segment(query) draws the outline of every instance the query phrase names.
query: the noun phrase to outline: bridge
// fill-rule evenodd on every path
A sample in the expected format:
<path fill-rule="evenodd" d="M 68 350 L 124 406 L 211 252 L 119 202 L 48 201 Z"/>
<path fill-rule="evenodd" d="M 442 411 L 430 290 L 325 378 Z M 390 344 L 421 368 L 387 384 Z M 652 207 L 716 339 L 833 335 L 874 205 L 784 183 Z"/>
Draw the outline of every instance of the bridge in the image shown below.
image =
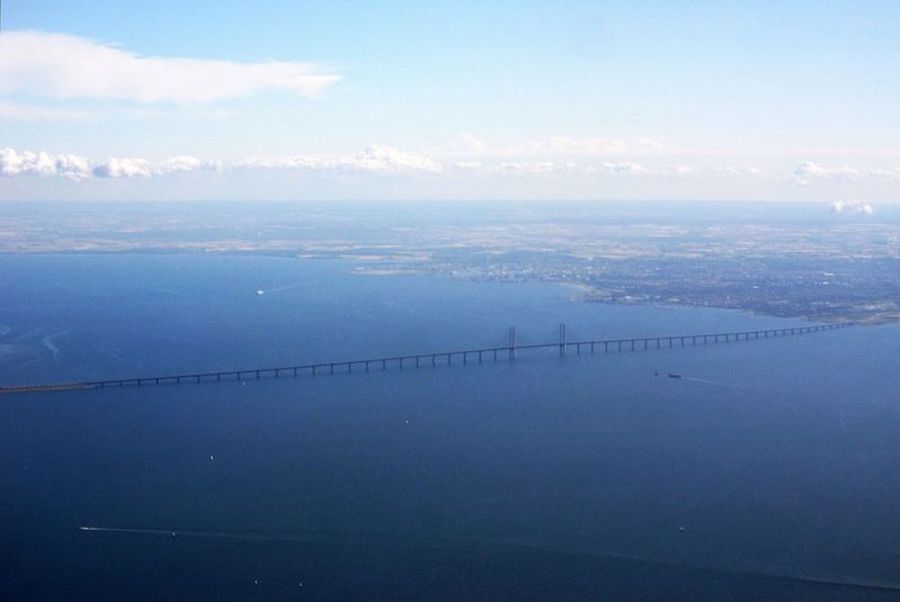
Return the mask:
<path fill-rule="evenodd" d="M 833 330 L 853 326 L 852 322 L 775 329 L 651 337 L 568 341 L 566 324 L 559 325 L 559 341 L 546 343 L 518 345 L 515 327 L 509 327 L 509 344 L 502 346 L 371 358 L 288 366 L 256 368 L 240 370 L 177 374 L 129 378 L 10 386 L 0 386 L 0 394 L 59 391 L 116 387 L 254 380 L 270 378 L 328 375 L 361 371 L 431 367 L 515 360 L 520 352 L 539 350 L 553 350 L 563 357 L 572 351 L 576 354 L 616 353 L 674 348 L 775 338 Z"/>

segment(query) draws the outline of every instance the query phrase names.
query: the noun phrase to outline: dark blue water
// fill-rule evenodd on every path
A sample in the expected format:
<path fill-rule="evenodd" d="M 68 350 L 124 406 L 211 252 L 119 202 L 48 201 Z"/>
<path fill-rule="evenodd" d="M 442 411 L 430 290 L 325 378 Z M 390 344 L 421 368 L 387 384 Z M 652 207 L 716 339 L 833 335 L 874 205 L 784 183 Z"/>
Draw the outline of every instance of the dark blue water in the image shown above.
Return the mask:
<path fill-rule="evenodd" d="M 516 362 L 282 380 L 0 397 L 0 593 L 4 599 L 536 598 L 895 600 L 897 591 L 868 589 L 861 584 L 900 585 L 900 436 L 899 328 L 885 325 L 768 341 L 590 357 L 521 356 Z M 0 256 L 0 382 L 5 384 L 238 368 L 500 344 L 515 323 L 522 343 L 551 341 L 564 320 L 573 339 L 756 329 L 797 323 L 724 311 L 609 306 L 571 301 L 577 290 L 551 285 L 468 283 L 435 276 L 359 276 L 350 263 L 192 256 Z M 81 526 L 150 530 L 146 532 L 78 531 Z M 683 373 L 681 381 L 656 374 Z"/>

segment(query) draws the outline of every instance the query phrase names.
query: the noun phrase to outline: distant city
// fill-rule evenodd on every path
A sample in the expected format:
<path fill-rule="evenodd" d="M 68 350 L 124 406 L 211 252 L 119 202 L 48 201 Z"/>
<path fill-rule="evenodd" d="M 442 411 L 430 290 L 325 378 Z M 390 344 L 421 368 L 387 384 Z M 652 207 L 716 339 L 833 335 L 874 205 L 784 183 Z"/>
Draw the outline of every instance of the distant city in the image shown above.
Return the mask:
<path fill-rule="evenodd" d="M 768 207 L 761 211 L 722 211 L 719 207 L 655 205 L 624 210 L 602 204 L 531 204 L 523 211 L 436 203 L 416 208 L 403 204 L 348 206 L 269 204 L 258 210 L 251 204 L 137 206 L 110 212 L 105 206 L 45 206 L 39 211 L 6 210 L 0 225 L 0 253 L 183 253 L 248 254 L 349 260 L 355 273 L 370 275 L 433 272 L 473 281 L 545 281 L 577 285 L 576 297 L 587 302 L 625 304 L 651 303 L 728 308 L 776 316 L 836 322 L 853 320 L 874 323 L 900 320 L 900 221 L 895 217 L 882 217 L 869 211 L 842 216 L 819 206 Z M 791 217 L 797 211 L 813 212 L 815 219 Z"/>

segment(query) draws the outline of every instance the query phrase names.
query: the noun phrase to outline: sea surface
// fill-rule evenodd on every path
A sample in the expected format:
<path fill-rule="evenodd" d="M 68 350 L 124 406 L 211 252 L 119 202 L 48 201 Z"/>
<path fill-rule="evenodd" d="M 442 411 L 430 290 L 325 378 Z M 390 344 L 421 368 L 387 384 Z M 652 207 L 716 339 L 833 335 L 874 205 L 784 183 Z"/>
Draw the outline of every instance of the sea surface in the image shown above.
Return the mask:
<path fill-rule="evenodd" d="M 521 353 L 515 361 L 295 378 L 0 396 L 0 595 L 2 599 L 569 599 L 900 600 L 900 328 L 890 325 L 702 347 L 560 357 L 551 352 Z M 711 309 L 581 303 L 575 288 L 541 283 L 473 283 L 436 275 L 361 275 L 353 262 L 197 255 L 96 255 L 0 256 L 0 385 L 237 369 L 504 345 L 509 325 L 516 325 L 520 344 L 554 341 L 564 321 L 571 340 L 780 328 L 805 322 Z"/>

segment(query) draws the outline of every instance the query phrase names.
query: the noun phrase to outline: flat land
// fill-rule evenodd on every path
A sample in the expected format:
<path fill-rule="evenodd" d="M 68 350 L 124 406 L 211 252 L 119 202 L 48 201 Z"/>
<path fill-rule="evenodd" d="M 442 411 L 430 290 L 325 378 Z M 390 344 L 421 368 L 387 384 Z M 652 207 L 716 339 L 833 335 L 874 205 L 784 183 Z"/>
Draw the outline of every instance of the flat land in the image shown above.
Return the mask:
<path fill-rule="evenodd" d="M 781 208 L 702 206 L 655 205 L 626 209 L 601 204 L 451 205 L 357 204 L 272 204 L 261 207 L 250 204 L 47 205 L 0 207 L 0 253 L 171 253 L 258 254 L 296 257 L 300 260 L 334 257 L 354 261 L 356 273 L 371 275 L 433 272 L 467 280 L 502 281 L 540 280 L 575 284 L 583 301 L 620 304 L 651 303 L 729 308 L 787 317 L 803 317 L 823 321 L 895 321 L 900 319 L 900 218 L 896 215 L 833 215 L 821 207 Z"/>

